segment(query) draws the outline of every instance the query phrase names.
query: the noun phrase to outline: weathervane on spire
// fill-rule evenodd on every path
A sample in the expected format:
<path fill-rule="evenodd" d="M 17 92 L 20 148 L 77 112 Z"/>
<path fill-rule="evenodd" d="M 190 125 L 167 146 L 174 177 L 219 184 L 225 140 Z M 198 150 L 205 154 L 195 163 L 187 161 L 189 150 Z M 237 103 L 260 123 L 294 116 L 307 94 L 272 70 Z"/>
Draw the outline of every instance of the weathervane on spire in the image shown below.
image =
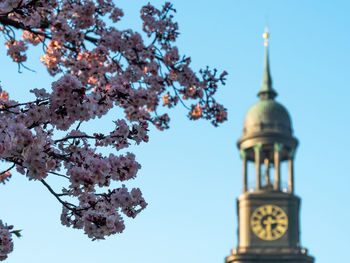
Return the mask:
<path fill-rule="evenodd" d="M 265 27 L 265 31 L 262 36 L 263 36 L 264 40 L 264 46 L 267 47 L 268 45 L 269 36 L 268 27 Z"/>

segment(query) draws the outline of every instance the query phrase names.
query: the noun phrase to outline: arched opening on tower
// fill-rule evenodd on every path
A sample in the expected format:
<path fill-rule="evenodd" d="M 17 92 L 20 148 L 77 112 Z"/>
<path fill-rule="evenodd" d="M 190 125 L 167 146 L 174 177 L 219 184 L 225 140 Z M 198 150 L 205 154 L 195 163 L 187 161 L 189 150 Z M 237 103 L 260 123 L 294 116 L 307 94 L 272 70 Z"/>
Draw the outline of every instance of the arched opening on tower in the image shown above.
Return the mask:
<path fill-rule="evenodd" d="M 261 190 L 270 191 L 279 191 L 293 193 L 294 191 L 293 164 L 294 152 L 293 148 L 287 146 L 281 143 L 272 142 L 265 144 L 259 143 L 251 147 L 241 151 L 241 155 L 243 163 L 243 192 L 249 192 Z"/>
<path fill-rule="evenodd" d="M 288 185 L 288 168 L 288 162 L 286 161 L 282 161 L 280 165 L 281 165 L 281 191 L 285 192 L 289 192 Z"/>

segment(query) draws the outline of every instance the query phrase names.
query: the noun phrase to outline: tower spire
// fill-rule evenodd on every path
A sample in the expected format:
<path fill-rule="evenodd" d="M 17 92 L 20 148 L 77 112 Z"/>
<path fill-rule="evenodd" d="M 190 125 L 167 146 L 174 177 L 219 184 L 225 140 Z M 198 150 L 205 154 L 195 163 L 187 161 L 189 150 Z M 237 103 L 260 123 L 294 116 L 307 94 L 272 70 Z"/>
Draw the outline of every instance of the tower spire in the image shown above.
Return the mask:
<path fill-rule="evenodd" d="M 262 87 L 258 94 L 258 98 L 259 96 L 261 100 L 271 99 L 273 99 L 277 96 L 277 92 L 272 88 L 272 80 L 270 72 L 269 59 L 269 34 L 267 26 L 264 33 L 263 34 L 265 50 L 265 66 L 264 73 L 262 81 Z"/>

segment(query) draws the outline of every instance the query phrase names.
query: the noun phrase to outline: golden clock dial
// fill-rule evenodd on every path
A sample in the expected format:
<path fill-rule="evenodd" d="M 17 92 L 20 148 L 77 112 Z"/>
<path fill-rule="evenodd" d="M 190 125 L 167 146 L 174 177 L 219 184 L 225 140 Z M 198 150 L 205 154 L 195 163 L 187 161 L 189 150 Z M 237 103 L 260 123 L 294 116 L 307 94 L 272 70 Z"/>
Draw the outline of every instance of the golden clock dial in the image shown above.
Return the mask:
<path fill-rule="evenodd" d="M 250 221 L 251 228 L 254 234 L 261 239 L 265 240 L 269 240 L 269 241 L 278 239 L 284 235 L 288 228 L 288 219 L 286 214 L 283 209 L 275 205 L 268 204 L 259 207 L 253 212 L 251 216 Z"/>

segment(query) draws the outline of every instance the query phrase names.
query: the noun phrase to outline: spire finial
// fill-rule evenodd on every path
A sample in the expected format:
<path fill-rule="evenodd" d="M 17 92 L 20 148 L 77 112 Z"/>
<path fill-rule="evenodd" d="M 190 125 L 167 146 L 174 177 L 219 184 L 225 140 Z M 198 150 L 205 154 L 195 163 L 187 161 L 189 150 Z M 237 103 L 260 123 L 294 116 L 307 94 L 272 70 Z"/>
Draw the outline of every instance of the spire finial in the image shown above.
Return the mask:
<path fill-rule="evenodd" d="M 263 36 L 264 40 L 264 46 L 267 47 L 268 47 L 269 35 L 268 28 L 266 25 L 265 30 L 265 31 L 262 36 Z"/>
<path fill-rule="evenodd" d="M 269 39 L 270 35 L 268 31 L 268 27 L 265 27 L 265 31 L 263 34 L 265 50 L 265 68 L 262 83 L 262 87 L 258 94 L 258 97 L 263 100 L 264 99 L 274 99 L 277 95 L 276 91 L 272 88 L 272 81 L 270 73 L 269 58 Z"/>

